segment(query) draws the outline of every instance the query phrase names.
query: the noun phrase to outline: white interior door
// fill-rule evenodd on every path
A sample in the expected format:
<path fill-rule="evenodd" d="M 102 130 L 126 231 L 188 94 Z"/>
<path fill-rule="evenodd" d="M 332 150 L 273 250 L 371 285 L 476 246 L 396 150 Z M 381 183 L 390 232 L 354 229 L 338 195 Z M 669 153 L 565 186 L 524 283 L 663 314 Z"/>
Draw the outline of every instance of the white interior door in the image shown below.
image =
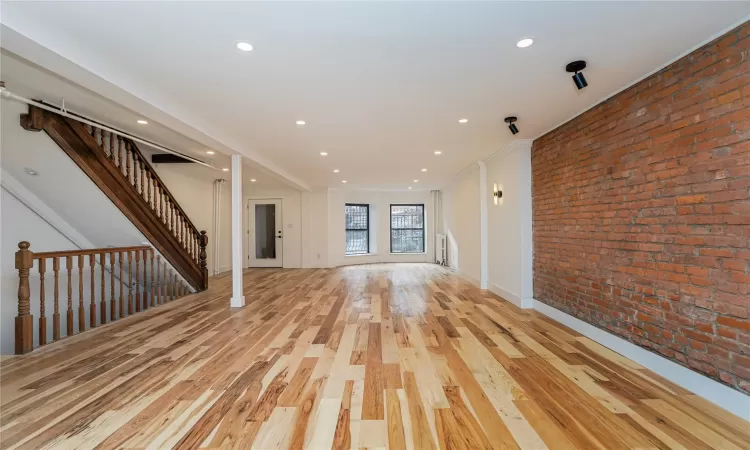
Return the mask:
<path fill-rule="evenodd" d="M 249 247 L 248 251 L 249 258 L 248 267 L 282 267 L 283 241 L 282 215 L 281 211 L 282 199 L 265 199 L 263 200 L 249 200 L 248 208 L 249 212 Z"/>

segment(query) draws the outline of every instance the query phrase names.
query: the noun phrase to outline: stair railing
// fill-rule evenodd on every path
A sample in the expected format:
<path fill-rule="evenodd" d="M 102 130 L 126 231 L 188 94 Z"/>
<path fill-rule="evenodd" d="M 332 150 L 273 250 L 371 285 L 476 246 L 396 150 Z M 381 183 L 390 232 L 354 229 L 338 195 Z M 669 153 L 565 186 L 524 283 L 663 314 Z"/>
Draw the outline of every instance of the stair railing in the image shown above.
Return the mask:
<path fill-rule="evenodd" d="M 35 253 L 31 251 L 29 242 L 21 241 L 15 256 L 15 264 L 19 274 L 18 301 L 18 315 L 15 320 L 15 354 L 24 354 L 34 350 L 34 322 L 32 313 L 30 281 L 32 268 L 38 272 L 38 307 L 39 314 L 37 328 L 39 348 L 48 343 L 46 275 L 51 268 L 52 284 L 52 342 L 61 340 L 60 287 L 60 276 L 67 291 L 67 308 L 64 312 L 65 338 L 96 327 L 171 301 L 190 293 L 191 289 L 161 257 L 149 246 L 117 247 Z M 205 246 L 200 253 L 205 254 Z M 205 255 L 202 260 L 205 265 Z"/>
<path fill-rule="evenodd" d="M 201 244 L 203 239 L 207 240 L 206 232 L 198 230 L 177 202 L 174 197 L 134 142 L 130 140 L 93 126 L 86 124 L 86 129 L 96 140 L 100 148 L 108 157 L 111 163 L 118 168 L 143 199 L 162 221 L 195 263 L 199 265 L 204 276 L 204 283 L 208 275 L 206 266 L 201 266 Z"/>

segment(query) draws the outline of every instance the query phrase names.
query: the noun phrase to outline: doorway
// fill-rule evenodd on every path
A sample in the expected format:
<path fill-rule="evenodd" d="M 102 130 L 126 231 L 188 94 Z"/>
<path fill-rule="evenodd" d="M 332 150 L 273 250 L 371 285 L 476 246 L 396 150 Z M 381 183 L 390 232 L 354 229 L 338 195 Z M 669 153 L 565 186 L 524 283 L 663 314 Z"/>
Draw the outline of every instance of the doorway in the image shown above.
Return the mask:
<path fill-rule="evenodd" d="M 248 267 L 283 267 L 283 246 L 282 199 L 251 199 L 248 205 L 249 216 L 248 245 Z"/>

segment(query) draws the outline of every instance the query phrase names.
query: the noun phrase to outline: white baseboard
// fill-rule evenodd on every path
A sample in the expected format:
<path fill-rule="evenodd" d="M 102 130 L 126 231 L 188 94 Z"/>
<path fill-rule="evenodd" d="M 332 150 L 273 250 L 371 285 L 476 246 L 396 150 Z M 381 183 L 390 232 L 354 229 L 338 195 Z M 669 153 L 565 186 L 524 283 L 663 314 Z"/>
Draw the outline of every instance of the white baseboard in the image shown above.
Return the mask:
<path fill-rule="evenodd" d="M 476 286 L 481 288 L 481 285 L 480 280 L 464 272 L 460 271 L 456 271 L 455 273 L 466 280 L 467 281 Z"/>
<path fill-rule="evenodd" d="M 493 283 L 489 283 L 488 290 L 492 292 L 513 304 L 518 307 L 524 309 L 529 309 L 533 308 L 534 300 L 533 298 L 523 298 L 509 291 L 508 291 Z"/>
<path fill-rule="evenodd" d="M 604 346 L 628 358 L 684 388 L 710 401 L 745 420 L 750 421 L 750 396 L 744 394 L 656 354 L 629 342 L 628 341 L 537 300 L 532 299 L 533 309 L 561 323 Z"/>
<path fill-rule="evenodd" d="M 231 271 L 231 265 L 226 265 L 222 266 L 219 266 L 219 274 L 226 272 Z"/>

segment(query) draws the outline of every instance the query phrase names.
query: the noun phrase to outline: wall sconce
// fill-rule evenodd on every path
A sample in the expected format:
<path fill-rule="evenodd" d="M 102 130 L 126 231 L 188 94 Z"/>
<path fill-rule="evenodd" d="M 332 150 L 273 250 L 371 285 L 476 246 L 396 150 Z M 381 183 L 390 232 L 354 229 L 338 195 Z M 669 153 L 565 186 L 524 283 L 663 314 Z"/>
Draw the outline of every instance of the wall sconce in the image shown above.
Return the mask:
<path fill-rule="evenodd" d="M 493 200 L 495 205 L 497 206 L 502 200 L 503 195 L 502 188 L 498 186 L 497 182 L 493 186 Z"/>

